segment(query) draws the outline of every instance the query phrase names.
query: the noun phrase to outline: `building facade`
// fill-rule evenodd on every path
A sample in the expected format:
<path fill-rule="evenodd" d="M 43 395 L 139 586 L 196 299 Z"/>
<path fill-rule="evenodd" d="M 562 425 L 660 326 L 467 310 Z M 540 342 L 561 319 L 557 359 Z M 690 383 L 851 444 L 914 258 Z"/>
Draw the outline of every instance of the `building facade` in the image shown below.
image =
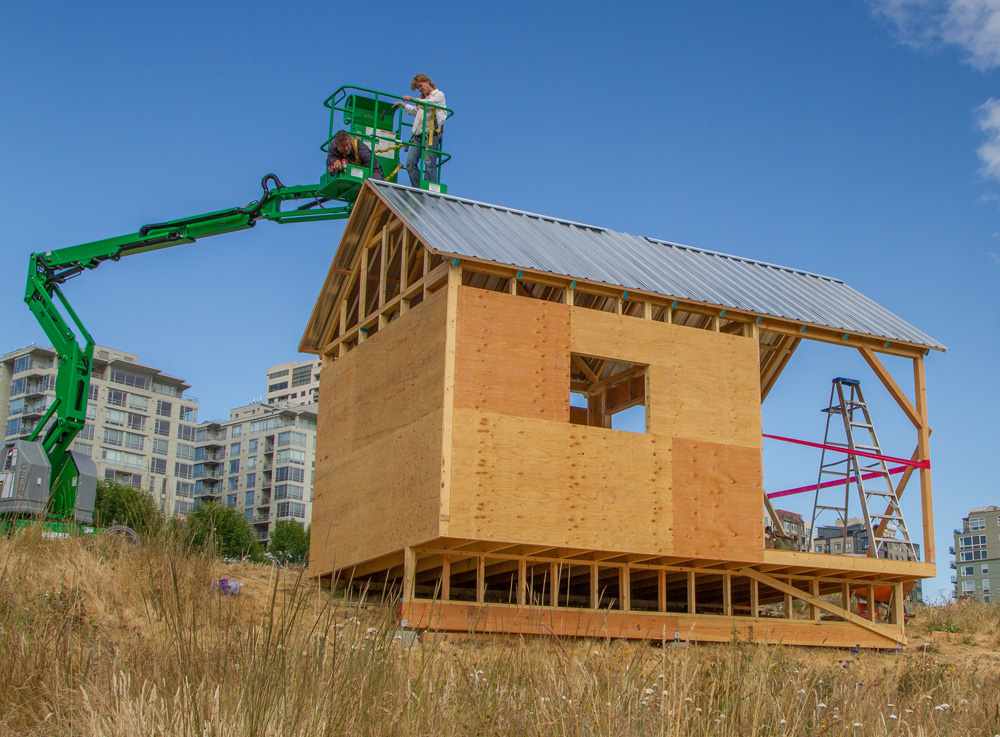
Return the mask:
<path fill-rule="evenodd" d="M 77 437 L 72 449 L 87 454 L 96 462 L 99 477 L 148 490 L 161 509 L 168 514 L 187 513 L 194 493 L 193 469 L 198 407 L 198 400 L 184 394 L 190 387 L 186 381 L 140 363 L 136 355 L 103 346 L 95 346 L 85 426 Z M 52 349 L 32 345 L 11 352 L 0 358 L 0 420 L 4 424 L 4 442 L 29 437 L 55 398 L 57 355 Z"/>
<path fill-rule="evenodd" d="M 992 602 L 992 593 L 1000 588 L 1000 507 L 991 505 L 972 509 L 964 519 L 961 530 L 954 530 L 954 545 L 949 552 L 956 557 L 950 567 L 956 571 L 952 578 L 956 598 L 971 598 Z"/>
<path fill-rule="evenodd" d="M 255 529 L 259 540 L 266 541 L 275 524 L 281 521 L 294 521 L 305 528 L 311 521 L 313 474 L 316 434 L 316 404 L 271 403 L 255 403 L 231 410 L 229 420 L 202 422 L 197 429 L 193 471 L 195 482 L 194 496 L 197 502 L 213 500 L 242 512 Z"/>
<path fill-rule="evenodd" d="M 297 405 L 314 404 L 318 402 L 321 361 L 315 358 L 297 362 L 288 362 L 272 366 L 267 368 L 267 383 L 266 404 L 272 404 L 283 402 Z"/>

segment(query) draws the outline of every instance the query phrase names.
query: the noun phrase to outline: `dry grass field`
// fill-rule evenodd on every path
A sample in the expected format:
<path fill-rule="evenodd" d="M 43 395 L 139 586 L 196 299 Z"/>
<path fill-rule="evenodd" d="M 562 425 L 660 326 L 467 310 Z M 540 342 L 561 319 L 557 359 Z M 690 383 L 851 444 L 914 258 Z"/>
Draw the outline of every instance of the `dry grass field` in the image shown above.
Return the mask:
<path fill-rule="evenodd" d="M 1000 607 L 969 603 L 923 608 L 910 625 L 910 647 L 893 653 L 793 648 L 745 643 L 680 647 L 620 641 L 498 637 L 407 644 L 395 639 L 393 605 L 361 605 L 311 585 L 296 572 L 244 563 L 225 564 L 192 552 L 169 538 L 154 539 L 137 550 L 103 538 L 45 541 L 36 533 L 23 533 L 12 539 L 0 539 L 0 735 L 104 736 L 170 735 L 226 737 L 357 735 L 987 735 L 1000 735 Z M 244 583 L 238 596 L 221 595 L 211 584 L 224 576 Z"/>

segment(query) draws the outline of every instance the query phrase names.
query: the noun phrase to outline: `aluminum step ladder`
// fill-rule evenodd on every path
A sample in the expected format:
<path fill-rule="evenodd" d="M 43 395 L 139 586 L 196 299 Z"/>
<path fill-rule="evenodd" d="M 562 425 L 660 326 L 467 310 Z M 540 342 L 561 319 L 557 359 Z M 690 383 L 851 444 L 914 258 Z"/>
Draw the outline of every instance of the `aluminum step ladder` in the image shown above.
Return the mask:
<path fill-rule="evenodd" d="M 828 414 L 812 520 L 814 538 L 818 519 L 830 512 L 835 512 L 843 524 L 845 542 L 847 538 L 849 501 L 852 483 L 857 487 L 869 542 L 868 555 L 872 557 L 888 557 L 888 546 L 894 544 L 911 560 L 919 560 L 915 547 L 910 538 L 888 468 L 881 450 L 873 422 L 858 380 L 840 377 L 833 379 L 829 406 L 823 411 Z M 837 414 L 842 418 L 845 441 L 839 442 L 839 424 L 833 419 Z M 843 481 L 823 487 L 830 479 Z M 838 447 L 853 453 L 840 453 Z M 828 452 L 835 458 L 827 461 Z M 839 493 L 842 488 L 843 494 L 841 505 Z"/>

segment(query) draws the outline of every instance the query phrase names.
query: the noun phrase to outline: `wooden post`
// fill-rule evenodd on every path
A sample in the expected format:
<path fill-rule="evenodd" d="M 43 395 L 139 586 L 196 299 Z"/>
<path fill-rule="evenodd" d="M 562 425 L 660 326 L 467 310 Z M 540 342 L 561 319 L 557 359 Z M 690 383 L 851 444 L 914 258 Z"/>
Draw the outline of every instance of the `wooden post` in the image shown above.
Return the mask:
<path fill-rule="evenodd" d="M 733 617 L 731 580 L 732 579 L 731 574 L 727 573 L 723 575 L 723 612 L 724 616 Z"/>
<path fill-rule="evenodd" d="M 590 567 L 590 591 L 591 609 L 598 609 L 600 601 L 599 596 L 599 570 L 597 564 L 592 564 Z"/>
<path fill-rule="evenodd" d="M 477 603 L 483 603 L 485 599 L 485 591 L 486 587 L 485 578 L 485 557 L 481 555 L 477 556 L 476 585 L 476 599 Z"/>
<path fill-rule="evenodd" d="M 523 606 L 526 604 L 527 577 L 526 572 L 526 559 L 522 558 L 518 560 L 517 596 L 516 600 L 518 605 Z"/>
<path fill-rule="evenodd" d="M 841 592 L 842 606 L 846 611 L 850 612 L 851 596 L 851 592 L 849 582 L 843 582 L 841 586 Z"/>
<path fill-rule="evenodd" d="M 784 595 L 784 600 L 785 618 L 790 619 L 794 618 L 793 598 L 787 591 Z M 790 586 L 792 585 L 791 578 L 786 578 L 785 583 Z"/>
<path fill-rule="evenodd" d="M 696 575 L 694 571 L 687 571 L 687 612 L 692 615 L 696 613 Z"/>
<path fill-rule="evenodd" d="M 900 581 L 892 584 L 892 599 L 891 604 L 892 624 L 903 625 L 905 621 L 904 598 L 903 585 Z"/>
<path fill-rule="evenodd" d="M 870 583 L 866 586 L 867 608 L 868 609 L 867 618 L 874 623 L 876 620 L 877 606 L 874 599 L 874 585 Z"/>
<path fill-rule="evenodd" d="M 414 598 L 415 582 L 417 562 L 417 557 L 415 549 L 407 546 L 404 550 L 403 595 L 404 601 L 409 601 Z"/>
<path fill-rule="evenodd" d="M 441 596 L 442 600 L 447 601 L 450 599 L 450 578 L 451 574 L 450 565 L 450 556 L 446 554 L 443 558 L 441 573 Z"/>
<path fill-rule="evenodd" d="M 631 610 L 630 569 L 629 564 L 625 563 L 619 570 L 619 582 L 621 606 L 623 611 L 627 612 Z"/>
<path fill-rule="evenodd" d="M 923 357 L 919 356 L 914 359 L 914 380 L 916 409 L 922 425 L 918 428 L 918 448 L 920 460 L 929 460 L 930 456 L 929 439 L 931 430 L 928 422 L 927 413 L 926 384 Z M 929 468 L 920 468 L 921 501 L 923 522 L 923 537 L 925 562 L 936 563 L 934 536 L 931 479 L 931 472 Z"/>
<path fill-rule="evenodd" d="M 555 561 L 550 563 L 549 570 L 549 605 L 552 607 L 558 607 L 559 583 L 559 563 Z"/>
<path fill-rule="evenodd" d="M 759 617 L 759 591 L 757 579 L 750 579 L 750 617 Z"/>
<path fill-rule="evenodd" d="M 661 612 L 666 612 L 666 570 L 659 570 L 658 573 L 657 589 L 658 593 L 658 610 Z"/>
<path fill-rule="evenodd" d="M 818 598 L 820 595 L 820 590 L 819 581 L 817 578 L 813 578 L 810 582 L 810 592 L 814 598 Z M 820 620 L 820 609 L 814 605 L 810 604 L 809 609 L 810 619 L 816 621 Z"/>

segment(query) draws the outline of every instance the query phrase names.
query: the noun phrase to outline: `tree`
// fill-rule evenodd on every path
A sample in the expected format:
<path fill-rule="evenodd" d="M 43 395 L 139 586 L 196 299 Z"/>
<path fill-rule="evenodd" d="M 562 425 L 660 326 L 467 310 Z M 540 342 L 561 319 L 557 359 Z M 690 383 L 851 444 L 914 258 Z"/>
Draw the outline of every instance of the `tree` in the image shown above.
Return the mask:
<path fill-rule="evenodd" d="M 232 559 L 258 559 L 262 556 L 254 529 L 238 511 L 227 506 L 221 506 L 211 501 L 199 504 L 187 520 L 187 528 L 190 541 L 196 547 L 214 546 L 214 552 L 223 558 Z"/>
<path fill-rule="evenodd" d="M 267 552 L 277 563 L 284 565 L 302 565 L 307 562 L 309 551 L 309 531 L 294 521 L 283 521 L 277 523 L 271 532 Z"/>
<path fill-rule="evenodd" d="M 112 481 L 97 481 L 94 515 L 95 525 L 99 527 L 126 526 L 134 530 L 139 535 L 146 536 L 160 529 L 163 522 L 163 516 L 149 492 L 138 488 Z"/>

